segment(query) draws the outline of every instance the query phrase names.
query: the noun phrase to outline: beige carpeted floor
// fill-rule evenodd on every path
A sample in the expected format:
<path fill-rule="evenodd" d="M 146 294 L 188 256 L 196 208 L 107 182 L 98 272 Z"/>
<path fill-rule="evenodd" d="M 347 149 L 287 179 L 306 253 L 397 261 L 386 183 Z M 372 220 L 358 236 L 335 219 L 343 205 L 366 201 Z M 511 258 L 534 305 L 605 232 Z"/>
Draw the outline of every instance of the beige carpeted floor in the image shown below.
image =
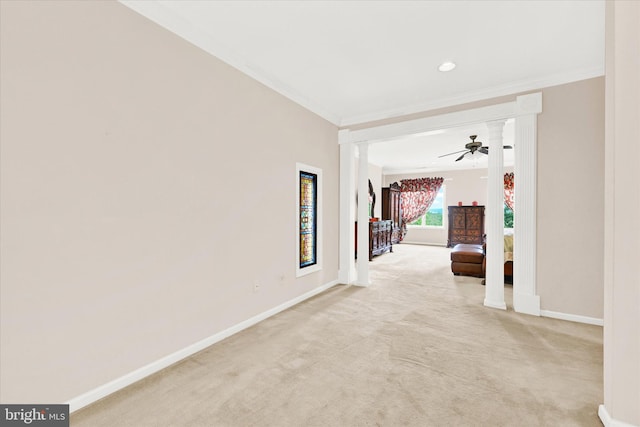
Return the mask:
<path fill-rule="evenodd" d="M 484 289 L 477 278 L 452 276 L 449 269 L 448 248 L 405 245 L 394 245 L 394 253 L 378 256 L 371 263 L 372 286 L 365 288 L 338 286 L 217 344 L 165 370 L 71 415 L 71 426 L 337 426 L 602 426 L 596 413 L 602 399 L 602 327 L 516 314 L 511 307 L 511 286 L 506 286 L 508 312 L 483 307 Z"/>

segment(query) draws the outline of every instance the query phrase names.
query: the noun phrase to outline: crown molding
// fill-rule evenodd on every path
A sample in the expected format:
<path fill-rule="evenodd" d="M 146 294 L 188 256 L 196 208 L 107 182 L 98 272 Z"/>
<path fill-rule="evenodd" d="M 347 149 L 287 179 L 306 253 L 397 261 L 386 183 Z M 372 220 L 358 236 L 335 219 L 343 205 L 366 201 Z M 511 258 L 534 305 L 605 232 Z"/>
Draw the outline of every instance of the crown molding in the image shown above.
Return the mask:
<path fill-rule="evenodd" d="M 524 80 L 464 94 L 458 96 L 436 99 L 406 107 L 398 108 L 345 118 L 341 121 L 340 126 L 346 127 L 386 119 L 399 117 L 411 114 L 473 102 L 535 90 L 602 76 L 604 75 L 604 66 L 596 67 L 555 74 L 541 78 Z"/>
<path fill-rule="evenodd" d="M 139 1 L 135 0 L 118 0 L 120 3 L 203 50 L 306 109 L 339 127 L 345 127 L 442 108 L 503 96 L 511 95 L 605 75 L 603 66 L 578 69 L 534 79 L 529 79 L 497 86 L 450 97 L 433 99 L 429 101 L 402 107 L 376 111 L 364 114 L 341 117 L 339 114 L 303 95 L 260 67 L 247 61 L 227 46 L 212 37 L 203 29 L 195 27 L 176 10 L 156 0 Z"/>
<path fill-rule="evenodd" d="M 337 126 L 339 125 L 341 118 L 324 107 L 312 101 L 256 65 L 250 63 L 223 44 L 216 40 L 203 30 L 195 26 L 180 15 L 179 11 L 170 8 L 156 1 L 118 0 L 120 3 L 208 53 L 299 105 Z"/>

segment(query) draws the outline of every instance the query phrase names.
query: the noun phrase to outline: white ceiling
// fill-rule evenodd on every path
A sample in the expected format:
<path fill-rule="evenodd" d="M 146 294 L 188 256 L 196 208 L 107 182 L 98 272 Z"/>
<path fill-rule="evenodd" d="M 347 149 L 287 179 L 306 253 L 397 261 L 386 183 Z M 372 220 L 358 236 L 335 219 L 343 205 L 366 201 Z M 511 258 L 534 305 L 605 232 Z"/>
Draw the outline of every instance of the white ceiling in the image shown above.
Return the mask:
<path fill-rule="evenodd" d="M 513 0 L 483 1 L 216 1 L 120 0 L 124 4 L 335 124 L 345 126 L 575 81 L 604 74 L 604 0 L 536 1 Z M 405 158 L 390 161 L 402 145 L 394 145 L 392 150 L 383 150 L 390 142 L 372 145 L 369 156 L 387 172 L 398 169 L 436 167 L 434 156 L 463 149 L 471 134 L 478 134 L 481 141 L 486 129 L 450 130 L 443 134 L 410 138 L 406 144 L 412 145 L 414 163 Z M 436 67 L 445 60 L 455 61 L 457 68 L 449 73 L 440 73 Z M 445 158 L 452 165 L 456 156 Z"/>
<path fill-rule="evenodd" d="M 429 132 L 400 139 L 384 141 L 371 144 L 368 151 L 369 157 L 369 162 L 382 167 L 384 174 L 417 173 L 425 173 L 449 170 L 456 170 L 488 167 L 488 156 L 477 153 L 473 158 L 456 161 L 464 152 L 464 145 L 471 141 L 469 135 L 477 135 L 476 141 L 481 141 L 486 147 L 488 140 L 488 127 L 484 124 L 478 124 Z M 514 120 L 510 118 L 505 125 L 503 135 L 503 145 L 514 146 Z M 514 166 L 514 149 L 504 149 L 504 166 Z M 439 157 L 454 152 L 458 153 L 449 156 Z"/>

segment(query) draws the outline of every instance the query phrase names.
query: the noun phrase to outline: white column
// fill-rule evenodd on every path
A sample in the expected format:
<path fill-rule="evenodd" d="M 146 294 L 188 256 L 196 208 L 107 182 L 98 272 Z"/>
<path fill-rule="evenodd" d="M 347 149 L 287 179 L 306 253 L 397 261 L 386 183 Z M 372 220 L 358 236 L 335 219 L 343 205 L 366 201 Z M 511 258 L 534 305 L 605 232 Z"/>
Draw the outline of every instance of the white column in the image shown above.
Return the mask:
<path fill-rule="evenodd" d="M 369 220 L 368 197 L 368 142 L 358 144 L 359 154 L 358 181 L 357 191 L 358 195 L 357 217 L 358 223 L 357 243 L 358 253 L 356 266 L 357 268 L 357 279 L 356 284 L 360 286 L 369 286 L 369 250 Z"/>
<path fill-rule="evenodd" d="M 607 1 L 605 8 L 606 65 L 605 82 L 605 143 L 604 254 L 604 387 L 604 404 L 600 406 L 598 413 L 605 426 L 627 427 L 640 426 L 640 225 L 638 218 L 640 207 L 640 168 L 637 163 L 640 152 L 640 36 L 640 1 Z"/>
<path fill-rule="evenodd" d="M 354 250 L 355 250 L 355 222 L 356 218 L 355 197 L 356 192 L 355 181 L 355 146 L 351 141 L 349 130 L 342 130 L 338 133 L 340 148 L 340 234 L 339 243 L 340 247 L 339 264 L 339 281 L 343 284 L 352 284 L 355 280 L 356 276 Z"/>
<path fill-rule="evenodd" d="M 537 113 L 541 112 L 542 106 L 542 93 L 521 96 L 517 98 L 517 115 L 515 125 L 515 147 L 514 186 L 515 190 L 514 231 L 514 259 L 513 298 L 514 310 L 518 312 L 540 316 L 540 300 L 536 293 L 536 200 L 537 188 L 536 184 L 537 122 Z"/>
<path fill-rule="evenodd" d="M 506 120 L 488 121 L 489 138 L 488 145 L 489 149 L 488 194 L 488 199 L 485 218 L 487 239 L 485 294 L 484 306 L 506 310 L 504 295 L 504 212 L 503 207 L 504 189 L 503 166 L 504 159 L 503 152 L 503 131 Z"/>

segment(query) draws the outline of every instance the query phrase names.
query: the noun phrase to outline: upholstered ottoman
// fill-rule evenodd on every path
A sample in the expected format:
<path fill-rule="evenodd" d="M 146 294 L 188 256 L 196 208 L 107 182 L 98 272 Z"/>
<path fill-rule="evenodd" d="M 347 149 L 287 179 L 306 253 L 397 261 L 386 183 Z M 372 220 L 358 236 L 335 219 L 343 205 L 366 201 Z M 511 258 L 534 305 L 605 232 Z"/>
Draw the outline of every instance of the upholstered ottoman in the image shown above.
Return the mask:
<path fill-rule="evenodd" d="M 470 244 L 456 244 L 451 251 L 451 269 L 454 275 L 462 275 L 480 277 L 484 277 L 483 265 L 484 257 L 485 257 L 482 245 Z"/>

